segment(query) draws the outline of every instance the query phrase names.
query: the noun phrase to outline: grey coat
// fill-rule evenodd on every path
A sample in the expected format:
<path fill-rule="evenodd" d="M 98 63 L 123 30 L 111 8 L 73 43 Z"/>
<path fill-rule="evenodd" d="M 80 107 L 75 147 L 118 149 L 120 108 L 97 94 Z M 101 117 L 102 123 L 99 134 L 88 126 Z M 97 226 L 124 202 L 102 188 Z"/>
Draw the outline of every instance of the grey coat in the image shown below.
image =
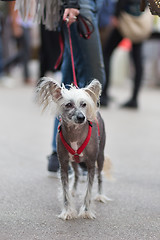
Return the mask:
<path fill-rule="evenodd" d="M 50 30 L 56 30 L 56 29 L 58 26 L 62 15 L 63 9 L 68 7 L 71 8 L 71 7 L 75 8 L 79 8 L 78 0 L 16 0 L 15 10 L 16 8 L 20 13 L 20 14 L 24 21 L 25 20 L 26 20 L 30 12 L 33 11 L 33 3 L 35 3 L 34 16 L 34 20 L 39 23 L 42 21 L 45 26 L 46 24 L 46 28 Z"/>

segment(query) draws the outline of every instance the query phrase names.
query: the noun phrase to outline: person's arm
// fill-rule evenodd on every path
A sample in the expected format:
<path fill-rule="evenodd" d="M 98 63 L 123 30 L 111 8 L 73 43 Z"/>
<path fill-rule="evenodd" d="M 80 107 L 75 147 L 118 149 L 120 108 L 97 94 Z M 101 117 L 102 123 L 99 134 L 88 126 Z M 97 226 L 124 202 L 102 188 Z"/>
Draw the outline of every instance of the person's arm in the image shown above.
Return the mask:
<path fill-rule="evenodd" d="M 79 0 L 64 0 L 64 8 L 72 8 L 79 9 L 80 8 L 79 4 Z"/>
<path fill-rule="evenodd" d="M 111 24 L 115 27 L 119 26 L 118 25 L 118 18 L 123 8 L 127 1 L 128 0 L 118 0 L 118 2 L 116 4 L 114 13 L 112 17 L 111 18 Z"/>
<path fill-rule="evenodd" d="M 118 17 L 120 14 L 123 8 L 127 1 L 128 0 L 118 0 L 118 1 L 115 8 L 115 12 L 114 16 Z"/>

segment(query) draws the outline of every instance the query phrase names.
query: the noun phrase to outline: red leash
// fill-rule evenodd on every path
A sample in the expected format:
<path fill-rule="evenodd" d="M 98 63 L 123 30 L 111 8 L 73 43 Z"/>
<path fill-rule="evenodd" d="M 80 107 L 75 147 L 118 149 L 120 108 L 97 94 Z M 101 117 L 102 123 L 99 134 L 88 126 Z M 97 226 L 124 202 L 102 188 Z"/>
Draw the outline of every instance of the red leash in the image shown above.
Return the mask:
<path fill-rule="evenodd" d="M 69 41 L 71 56 L 72 69 L 73 75 L 73 82 L 75 87 L 78 88 L 78 86 L 76 76 L 74 61 L 73 50 L 71 37 L 71 33 L 69 24 L 67 24 L 68 33 L 69 37 Z M 63 56 L 64 50 L 64 44 L 61 33 L 59 36 L 60 49 L 61 51 L 56 63 L 54 67 L 54 69 L 57 69 L 61 62 Z"/>
<path fill-rule="evenodd" d="M 58 58 L 54 67 L 55 70 L 58 68 L 62 60 L 63 55 L 64 51 L 64 44 L 63 39 L 61 34 L 59 34 L 59 40 L 60 50 L 60 54 Z"/>
<path fill-rule="evenodd" d="M 81 15 L 80 14 L 77 18 L 77 23 L 78 27 L 77 28 L 80 35 L 82 37 L 86 39 L 89 39 L 91 35 L 94 30 L 93 24 L 85 17 Z M 78 88 L 78 86 L 76 76 L 74 61 L 73 50 L 71 37 L 71 33 L 69 24 L 67 24 L 69 39 L 70 48 L 71 54 L 71 59 L 73 75 L 73 82 L 76 88 Z M 87 30 L 86 31 L 85 33 L 83 29 Z"/>
<path fill-rule="evenodd" d="M 77 30 L 79 33 L 80 37 L 84 38 L 85 39 L 89 39 L 94 30 L 94 27 L 92 23 L 89 19 L 84 16 L 80 14 L 77 17 Z M 71 55 L 71 59 L 73 75 L 73 82 L 76 88 L 78 88 L 78 84 L 77 83 L 75 67 L 74 62 L 73 49 L 72 44 L 71 33 L 69 24 L 65 23 L 67 24 L 68 33 L 69 37 L 69 42 Z M 54 67 L 54 69 L 57 69 L 61 62 L 64 51 L 64 44 L 63 39 L 61 34 L 60 33 L 59 40 L 60 44 L 60 48 L 61 52 L 56 63 Z"/>
<path fill-rule="evenodd" d="M 68 23 L 67 25 L 69 37 L 70 50 L 71 54 L 71 61 L 72 65 L 73 77 L 73 82 L 76 88 L 78 88 L 76 76 L 75 69 L 74 61 L 73 50 L 71 36 L 70 27 Z"/>

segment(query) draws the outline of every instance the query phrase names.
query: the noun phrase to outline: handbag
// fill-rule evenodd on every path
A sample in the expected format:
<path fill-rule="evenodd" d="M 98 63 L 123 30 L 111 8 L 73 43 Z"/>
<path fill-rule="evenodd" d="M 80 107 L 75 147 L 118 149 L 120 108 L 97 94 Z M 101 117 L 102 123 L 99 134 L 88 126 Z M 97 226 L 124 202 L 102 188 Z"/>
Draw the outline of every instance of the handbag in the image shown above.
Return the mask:
<path fill-rule="evenodd" d="M 153 17 L 150 13 L 149 8 L 146 8 L 145 12 L 144 12 L 139 16 L 135 16 L 130 14 L 126 12 L 122 12 L 120 15 L 119 20 L 118 29 L 122 35 L 123 37 L 128 38 L 134 43 L 138 43 L 143 41 L 149 37 L 152 31 Z"/>

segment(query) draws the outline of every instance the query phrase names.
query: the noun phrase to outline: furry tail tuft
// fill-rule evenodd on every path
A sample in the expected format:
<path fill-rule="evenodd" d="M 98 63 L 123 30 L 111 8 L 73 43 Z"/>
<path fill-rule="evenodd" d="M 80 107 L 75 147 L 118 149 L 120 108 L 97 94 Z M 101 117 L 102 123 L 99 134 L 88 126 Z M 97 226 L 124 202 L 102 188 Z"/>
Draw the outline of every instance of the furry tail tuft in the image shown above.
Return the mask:
<path fill-rule="evenodd" d="M 112 164 L 111 160 L 109 159 L 111 158 L 105 157 L 103 169 L 104 175 L 107 179 L 111 180 L 115 180 L 114 179 L 111 172 L 113 167 Z"/>

